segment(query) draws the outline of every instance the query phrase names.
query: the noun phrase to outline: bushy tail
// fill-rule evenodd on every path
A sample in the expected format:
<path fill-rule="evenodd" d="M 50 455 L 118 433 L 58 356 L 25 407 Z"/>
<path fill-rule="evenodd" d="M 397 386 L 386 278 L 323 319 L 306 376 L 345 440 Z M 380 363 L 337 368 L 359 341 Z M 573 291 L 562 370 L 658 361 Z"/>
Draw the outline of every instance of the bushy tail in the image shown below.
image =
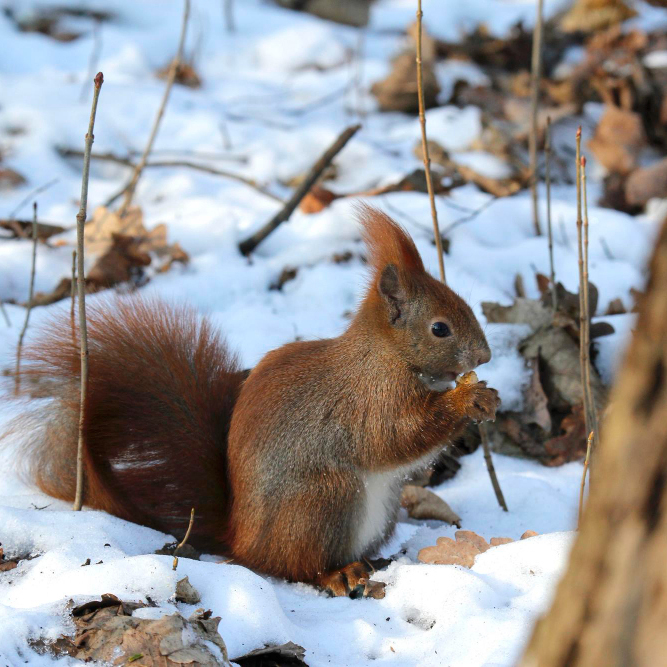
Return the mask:
<path fill-rule="evenodd" d="M 103 302 L 87 309 L 89 352 L 89 376 L 84 420 L 85 464 L 85 504 L 178 536 L 184 535 L 193 506 L 196 514 L 190 542 L 219 552 L 223 551 L 228 500 L 226 462 L 226 444 L 232 411 L 244 377 L 236 361 L 209 322 L 187 307 L 171 307 L 157 300 L 135 298 Z M 49 324 L 23 353 L 21 389 L 24 394 L 47 394 L 55 399 L 26 418 L 36 428 L 27 447 L 31 476 L 44 492 L 67 501 L 74 498 L 80 386 L 80 357 L 77 340 L 74 344 L 69 319 L 64 315 Z"/>

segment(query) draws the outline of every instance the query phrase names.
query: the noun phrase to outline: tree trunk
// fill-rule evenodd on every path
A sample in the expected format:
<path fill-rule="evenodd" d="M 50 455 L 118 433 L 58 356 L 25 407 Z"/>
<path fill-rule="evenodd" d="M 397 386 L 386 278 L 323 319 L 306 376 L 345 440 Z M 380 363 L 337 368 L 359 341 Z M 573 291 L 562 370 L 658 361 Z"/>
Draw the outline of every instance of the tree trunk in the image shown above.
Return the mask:
<path fill-rule="evenodd" d="M 650 269 L 650 280 L 641 304 L 636 330 L 611 398 L 609 413 L 603 426 L 590 496 L 565 576 L 559 585 L 550 611 L 538 623 L 521 663 L 523 667 L 625 666 L 654 667 L 667 665 L 667 224 L 666 220 L 656 246 Z"/>

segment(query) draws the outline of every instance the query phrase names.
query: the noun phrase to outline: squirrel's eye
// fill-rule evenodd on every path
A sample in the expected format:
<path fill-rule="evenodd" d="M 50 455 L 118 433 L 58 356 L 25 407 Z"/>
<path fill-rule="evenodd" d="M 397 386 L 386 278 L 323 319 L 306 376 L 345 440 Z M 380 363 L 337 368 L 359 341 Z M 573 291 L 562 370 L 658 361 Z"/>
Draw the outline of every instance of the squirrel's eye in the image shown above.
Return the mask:
<path fill-rule="evenodd" d="M 437 337 L 446 337 L 451 335 L 451 331 L 449 327 L 446 323 L 440 321 L 436 321 L 431 326 L 431 330 L 433 334 Z"/>

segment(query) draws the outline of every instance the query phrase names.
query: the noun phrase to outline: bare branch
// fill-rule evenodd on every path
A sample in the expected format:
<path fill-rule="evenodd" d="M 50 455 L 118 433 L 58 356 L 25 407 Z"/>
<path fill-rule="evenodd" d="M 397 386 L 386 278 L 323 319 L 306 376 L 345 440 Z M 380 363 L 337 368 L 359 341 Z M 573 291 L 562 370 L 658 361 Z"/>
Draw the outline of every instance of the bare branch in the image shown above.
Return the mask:
<path fill-rule="evenodd" d="M 555 275 L 553 251 L 553 240 L 551 214 L 551 176 L 550 172 L 551 152 L 551 119 L 548 115 L 546 123 L 545 142 L 545 167 L 547 218 L 550 270 L 550 277 L 552 300 L 552 306 L 555 313 L 557 309 L 557 292 L 555 279 Z"/>
<path fill-rule="evenodd" d="M 172 569 L 175 571 L 177 569 L 178 561 L 177 555 L 179 551 L 186 543 L 189 538 L 193 525 L 195 513 L 195 509 L 194 506 L 191 510 L 191 513 L 188 527 L 184 538 L 178 545 L 174 551 L 174 556 L 173 565 Z"/>
<path fill-rule="evenodd" d="M 0 310 L 6 322 L 8 328 L 12 327 L 11 326 L 11 322 L 4 306 L 4 303 L 0 301 Z"/>
<path fill-rule="evenodd" d="M 161 120 L 164 114 L 177 71 L 181 63 L 190 9 L 190 0 L 184 0 L 184 7 L 180 38 L 176 55 L 171 64 L 162 100 L 159 108 L 146 146 L 143 154 L 139 162 L 136 166 L 132 177 L 124 190 L 125 198 L 118 212 L 119 217 L 124 216 L 133 199 L 137 184 L 145 166 L 157 134 Z"/>
<path fill-rule="evenodd" d="M 76 482 L 76 489 L 73 507 L 74 511 L 80 511 L 83 503 L 83 427 L 88 377 L 88 348 L 85 303 L 84 246 L 84 229 L 86 217 L 90 160 L 90 156 L 94 139 L 93 133 L 98 100 L 103 81 L 103 74 L 99 71 L 94 80 L 94 92 L 88 129 L 85 139 L 85 146 L 82 181 L 80 208 L 76 217 L 77 227 L 77 246 L 78 274 L 77 279 L 79 314 L 80 343 L 81 357 L 81 391 L 79 421 L 77 453 Z"/>
<path fill-rule="evenodd" d="M 223 10 L 226 28 L 227 32 L 231 34 L 235 32 L 234 11 L 233 4 L 233 0 L 223 0 Z"/>
<path fill-rule="evenodd" d="M 20 366 L 22 349 L 24 336 L 27 330 L 33 303 L 36 262 L 37 237 L 37 203 L 33 202 L 33 209 L 32 238 L 33 243 L 32 256 L 31 273 L 29 287 L 29 297 L 26 309 L 26 315 L 23 327 L 20 333 L 17 348 L 17 354 L 15 372 L 15 394 L 18 395 L 20 387 Z"/>
<path fill-rule="evenodd" d="M 253 252 L 257 246 L 281 224 L 288 219 L 303 198 L 309 191 L 324 170 L 360 128 L 362 126 L 358 124 L 347 128 L 342 132 L 336 140 L 325 152 L 312 167 L 302 182 L 280 211 L 265 225 L 248 238 L 239 244 L 239 248 L 242 254 L 246 256 Z"/>
<path fill-rule="evenodd" d="M 536 21 L 533 36 L 531 72 L 531 128 L 529 136 L 530 169 L 533 219 L 536 236 L 541 236 L 539 216 L 537 185 L 538 176 L 537 169 L 537 141 L 538 125 L 537 121 L 540 83 L 542 64 L 543 0 L 538 0 Z"/>
<path fill-rule="evenodd" d="M 423 16 L 421 0 L 418 0 L 417 21 L 417 52 L 416 56 L 419 112 L 419 116 L 421 132 L 423 160 L 430 203 L 437 252 L 440 276 L 442 282 L 446 283 L 445 269 L 441 235 L 440 234 L 434 195 L 426 131 L 424 92 L 423 91 L 422 52 L 422 18 Z"/>
<path fill-rule="evenodd" d="M 587 200 L 586 171 L 586 158 L 582 156 L 582 162 L 581 166 L 582 174 L 583 207 L 584 211 L 583 222 L 584 239 L 583 268 L 583 296 L 585 316 L 584 341 L 583 339 L 584 351 L 585 389 L 587 395 L 588 413 L 588 419 L 593 435 L 593 452 L 596 448 L 598 428 L 596 408 L 591 385 L 590 336 L 590 330 L 591 318 L 589 296 L 589 274 L 588 261 L 589 239 L 589 226 Z"/>
<path fill-rule="evenodd" d="M 56 178 L 36 188 L 30 192 L 26 196 L 11 212 L 8 217 L 9 220 L 13 220 L 23 207 L 25 205 L 31 200 L 35 198 L 39 194 L 51 187 L 60 180 Z"/>
<path fill-rule="evenodd" d="M 71 295 L 70 318 L 71 334 L 73 347 L 76 347 L 76 337 L 75 314 L 76 290 L 76 260 L 77 254 L 76 250 L 73 250 L 72 255 L 71 285 Z"/>
<path fill-rule="evenodd" d="M 594 435 L 593 430 L 588 434 L 586 456 L 584 462 L 579 498 L 578 519 L 578 528 L 581 524 L 581 520 L 583 511 L 583 505 L 585 485 L 586 475 L 588 469 L 592 443 Z"/>
<path fill-rule="evenodd" d="M 171 167 L 184 167 L 227 178 L 243 183 L 274 200 L 283 203 L 281 199 L 261 186 L 254 180 L 235 173 L 186 160 L 157 160 L 145 163 L 144 168 Z M 138 165 L 129 158 L 116 155 L 108 152 L 91 154 L 91 159 L 111 162 L 136 169 Z M 62 148 L 58 151 L 64 157 L 83 157 L 83 152 L 75 149 L 67 148 Z M 105 206 L 108 207 L 126 192 L 128 185 L 124 187 L 106 201 Z"/>
<path fill-rule="evenodd" d="M 508 508 L 496 474 L 491 455 L 488 436 L 488 432 L 486 424 L 480 423 L 479 428 L 486 466 L 498 502 L 503 511 L 508 512 Z"/>

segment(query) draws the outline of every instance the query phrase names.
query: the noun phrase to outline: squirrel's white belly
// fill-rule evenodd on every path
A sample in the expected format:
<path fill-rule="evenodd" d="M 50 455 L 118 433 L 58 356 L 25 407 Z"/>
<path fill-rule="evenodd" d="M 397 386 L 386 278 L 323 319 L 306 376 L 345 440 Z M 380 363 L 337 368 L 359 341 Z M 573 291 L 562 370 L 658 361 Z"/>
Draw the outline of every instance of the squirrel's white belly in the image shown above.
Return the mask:
<path fill-rule="evenodd" d="M 407 476 L 413 472 L 427 466 L 433 458 L 433 453 L 409 465 L 382 472 L 368 472 L 363 475 L 363 490 L 365 494 L 359 519 L 352 542 L 352 546 L 354 553 L 353 558 L 359 558 L 373 548 L 377 548 L 388 535 L 389 531 L 393 526 L 400 501 L 401 490 Z"/>

